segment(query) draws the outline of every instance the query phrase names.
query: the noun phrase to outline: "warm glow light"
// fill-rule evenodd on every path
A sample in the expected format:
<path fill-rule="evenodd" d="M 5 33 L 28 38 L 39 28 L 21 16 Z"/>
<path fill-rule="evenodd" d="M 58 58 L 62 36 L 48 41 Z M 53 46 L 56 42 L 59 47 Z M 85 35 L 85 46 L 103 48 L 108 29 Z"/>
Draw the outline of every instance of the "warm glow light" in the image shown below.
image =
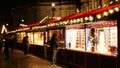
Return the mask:
<path fill-rule="evenodd" d="M 80 22 L 80 19 L 77 19 L 77 22 Z"/>
<path fill-rule="evenodd" d="M 23 22 L 24 22 L 24 19 L 20 20 Z"/>
<path fill-rule="evenodd" d="M 83 18 L 87 21 L 88 19 L 88 17 Z"/>
<path fill-rule="evenodd" d="M 78 20 L 74 19 L 74 23 L 78 22 L 76 21 Z"/>
<path fill-rule="evenodd" d="M 57 17 L 57 20 L 60 20 L 61 18 L 62 17 Z"/>
<path fill-rule="evenodd" d="M 99 13 L 97 16 L 98 19 L 101 19 L 101 15 Z"/>
<path fill-rule="evenodd" d="M 61 25 L 64 23 L 60 22 L 60 26 Z"/>
<path fill-rule="evenodd" d="M 4 24 L 2 27 L 2 29 L 1 33 L 7 32 L 6 33 L 8 32 Z"/>
<path fill-rule="evenodd" d="M 8 26 L 10 24 L 5 24 Z"/>
<path fill-rule="evenodd" d="M 98 8 L 101 8 L 101 6 L 98 6 Z"/>
<path fill-rule="evenodd" d="M 110 1 L 110 4 L 114 3 L 112 2 L 114 1 Z"/>
<path fill-rule="evenodd" d="M 119 12 L 120 8 L 119 10 L 119 7 L 114 8 L 115 10 L 115 11 Z"/>
<path fill-rule="evenodd" d="M 103 7 L 104 5 L 104 7 L 108 5 L 104 4 Z"/>
<path fill-rule="evenodd" d="M 52 3 L 52 7 L 56 6 L 55 5 L 55 3 Z"/>
<path fill-rule="evenodd" d="M 23 24 L 19 24 L 19 26 L 28 26 L 24 24 Z"/>
<path fill-rule="evenodd" d="M 62 22 L 65 24 L 67 24 L 67 21 Z"/>
<path fill-rule="evenodd" d="M 106 10 L 103 14 L 104 16 L 108 16 L 108 12 Z"/>
<path fill-rule="evenodd" d="M 110 15 L 111 14 L 115 13 L 114 12 L 113 9 L 109 10 Z"/>
<path fill-rule="evenodd" d="M 92 21 L 93 21 L 94 18 L 91 16 L 89 16 L 89 20 Z"/>
<path fill-rule="evenodd" d="M 70 19 L 70 23 L 73 23 L 72 19 L 71 21 Z"/>
<path fill-rule="evenodd" d="M 80 21 L 83 22 L 83 18 L 81 18 Z"/>

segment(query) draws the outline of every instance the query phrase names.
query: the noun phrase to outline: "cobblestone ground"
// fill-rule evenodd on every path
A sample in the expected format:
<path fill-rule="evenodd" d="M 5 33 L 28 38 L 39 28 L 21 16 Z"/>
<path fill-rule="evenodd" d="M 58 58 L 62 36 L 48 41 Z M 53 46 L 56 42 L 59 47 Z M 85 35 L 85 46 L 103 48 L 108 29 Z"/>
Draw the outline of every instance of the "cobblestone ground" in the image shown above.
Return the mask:
<path fill-rule="evenodd" d="M 7 60 L 4 59 L 4 54 L 2 50 L 0 53 L 0 68 L 67 68 L 62 66 L 56 65 L 58 66 L 53 66 L 49 65 L 52 64 L 48 61 L 39 57 L 33 56 L 35 55 L 27 54 L 29 55 L 24 55 L 22 51 L 18 50 L 14 50 L 14 52 L 13 53 L 9 52 L 10 54 L 10 58 Z"/>

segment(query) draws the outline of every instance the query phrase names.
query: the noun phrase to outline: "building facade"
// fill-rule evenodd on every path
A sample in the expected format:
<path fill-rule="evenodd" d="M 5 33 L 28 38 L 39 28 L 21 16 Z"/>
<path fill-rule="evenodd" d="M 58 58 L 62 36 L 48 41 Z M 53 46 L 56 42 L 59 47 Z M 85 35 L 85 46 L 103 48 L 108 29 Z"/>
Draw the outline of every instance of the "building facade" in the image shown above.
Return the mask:
<path fill-rule="evenodd" d="M 81 12 L 94 10 L 100 8 L 113 4 L 120 3 L 120 0 L 81 0 L 81 1 L 83 5 L 81 7 Z"/>
<path fill-rule="evenodd" d="M 62 2 L 56 1 L 48 1 L 50 2 L 46 1 L 44 2 L 30 3 L 23 6 L 18 7 L 13 9 L 14 10 L 13 13 L 13 23 L 14 21 L 15 25 L 19 26 L 18 25 L 22 23 L 24 24 L 27 24 L 32 23 L 39 22 L 46 17 L 51 18 L 49 17 L 53 17 L 54 14 L 54 17 L 61 17 L 68 16 L 72 14 L 76 13 L 76 6 L 74 1 L 60 1 Z M 55 5 L 53 8 L 52 3 L 56 4 Z M 22 21 L 23 20 L 25 21 Z"/>

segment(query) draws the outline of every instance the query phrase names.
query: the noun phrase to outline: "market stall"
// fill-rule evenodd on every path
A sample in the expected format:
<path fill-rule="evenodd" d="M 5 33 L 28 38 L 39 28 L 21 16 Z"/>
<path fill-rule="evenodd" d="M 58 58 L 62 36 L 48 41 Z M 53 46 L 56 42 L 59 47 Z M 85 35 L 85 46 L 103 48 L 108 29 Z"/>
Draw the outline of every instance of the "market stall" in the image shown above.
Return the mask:
<path fill-rule="evenodd" d="M 51 56 L 49 46 L 49 42 L 53 33 L 56 33 L 57 35 L 58 40 L 62 47 L 59 51 L 58 56 L 58 62 L 62 62 L 61 63 L 75 66 L 79 68 L 117 68 L 117 56 L 119 55 L 117 50 L 119 45 L 118 37 L 119 34 L 118 29 L 119 31 L 118 25 L 120 21 L 119 20 L 120 18 L 117 16 L 115 15 L 119 14 L 120 6 L 120 4 L 114 4 L 116 5 L 112 5 L 101 8 L 94 10 L 86 12 L 83 12 L 64 17 L 59 20 L 53 19 L 47 21 L 47 22 L 37 25 L 29 25 L 28 28 L 28 30 L 26 26 L 25 29 L 27 29 L 27 30 L 19 32 L 17 34 L 19 41 L 20 42 L 22 40 L 23 36 L 27 35 L 29 36 L 29 40 L 31 45 L 30 49 L 30 53 L 34 54 L 38 56 L 44 57 L 48 59 L 51 59 Z M 24 27 L 22 27 L 23 28 L 24 30 Z M 107 66 L 104 66 L 105 65 Z"/>

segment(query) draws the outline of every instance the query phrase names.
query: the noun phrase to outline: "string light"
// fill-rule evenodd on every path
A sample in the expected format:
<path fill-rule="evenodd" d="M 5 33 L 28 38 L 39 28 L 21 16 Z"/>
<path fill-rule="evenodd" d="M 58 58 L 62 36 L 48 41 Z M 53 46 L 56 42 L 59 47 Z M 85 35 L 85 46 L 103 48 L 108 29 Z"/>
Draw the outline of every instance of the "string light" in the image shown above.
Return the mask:
<path fill-rule="evenodd" d="M 101 19 L 101 15 L 99 14 L 97 14 L 97 18 L 100 19 Z"/>
<path fill-rule="evenodd" d="M 83 18 L 87 21 L 88 19 L 88 17 Z"/>
<path fill-rule="evenodd" d="M 108 16 L 109 15 L 107 11 L 106 10 L 103 14 L 104 16 Z"/>
<path fill-rule="evenodd" d="M 83 22 L 84 22 L 83 18 L 81 18 L 80 21 Z"/>
<path fill-rule="evenodd" d="M 118 12 L 119 12 L 120 8 L 119 10 L 119 7 L 114 8 L 114 10 Z"/>
<path fill-rule="evenodd" d="M 94 18 L 91 16 L 89 16 L 89 20 L 92 21 L 93 21 Z"/>
<path fill-rule="evenodd" d="M 80 19 L 77 19 L 77 22 L 80 22 Z"/>
<path fill-rule="evenodd" d="M 70 21 L 71 25 L 73 22 L 71 19 Z"/>
<path fill-rule="evenodd" d="M 114 1 L 110 1 L 110 4 L 114 3 L 112 2 Z"/>
<path fill-rule="evenodd" d="M 110 9 L 109 12 L 111 14 L 115 13 L 114 12 L 113 9 Z"/>
<path fill-rule="evenodd" d="M 76 21 L 78 20 L 74 19 L 74 23 L 78 22 Z"/>

